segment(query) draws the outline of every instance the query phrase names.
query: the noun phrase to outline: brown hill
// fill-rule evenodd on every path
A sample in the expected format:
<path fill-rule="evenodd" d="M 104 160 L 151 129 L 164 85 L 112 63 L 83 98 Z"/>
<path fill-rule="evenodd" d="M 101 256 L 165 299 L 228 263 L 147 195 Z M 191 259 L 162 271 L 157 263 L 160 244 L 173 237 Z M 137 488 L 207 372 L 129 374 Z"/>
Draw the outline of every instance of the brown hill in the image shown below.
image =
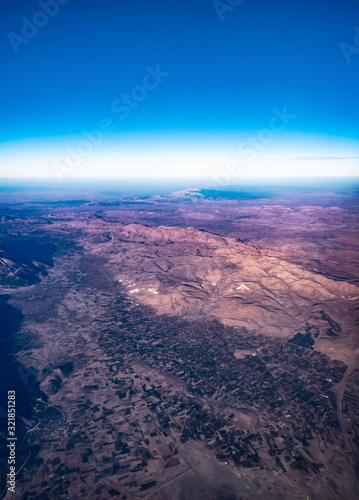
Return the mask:
<path fill-rule="evenodd" d="M 180 314 L 192 314 L 205 313 L 216 317 L 226 324 L 243 326 L 262 334 L 273 336 L 291 337 L 298 333 L 309 336 L 317 348 L 346 361 L 351 350 L 355 328 L 355 306 L 359 298 L 359 288 L 345 281 L 326 278 L 279 257 L 270 255 L 264 249 L 257 249 L 250 245 L 193 228 L 149 227 L 139 224 L 109 224 L 103 221 L 69 223 L 87 234 L 82 243 L 94 252 L 108 259 L 111 267 L 115 269 L 118 280 L 123 284 L 129 295 L 141 303 L 153 306 L 159 313 Z M 98 236 L 105 232 L 111 236 L 104 241 Z"/>

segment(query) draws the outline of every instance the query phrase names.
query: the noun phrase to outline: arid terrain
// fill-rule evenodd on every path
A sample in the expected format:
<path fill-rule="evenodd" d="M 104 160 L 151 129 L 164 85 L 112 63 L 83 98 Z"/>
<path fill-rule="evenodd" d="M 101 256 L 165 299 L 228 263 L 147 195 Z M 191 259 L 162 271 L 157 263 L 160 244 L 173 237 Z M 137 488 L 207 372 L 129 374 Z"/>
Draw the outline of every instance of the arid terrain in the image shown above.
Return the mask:
<path fill-rule="evenodd" d="M 359 237 L 359 194 L 354 190 L 265 190 L 214 192 L 191 189 L 166 195 L 123 197 L 105 193 L 62 196 L 52 193 L 22 200 L 12 193 L 4 193 L 1 209 L 0 274 L 6 354 L 11 361 L 11 376 L 1 388 L 2 392 L 14 386 L 25 405 L 18 408 L 19 429 L 16 497 L 26 500 L 66 498 L 180 500 L 274 499 L 353 500 L 359 497 Z M 2 435 L 1 476 L 6 477 L 5 433 Z"/>

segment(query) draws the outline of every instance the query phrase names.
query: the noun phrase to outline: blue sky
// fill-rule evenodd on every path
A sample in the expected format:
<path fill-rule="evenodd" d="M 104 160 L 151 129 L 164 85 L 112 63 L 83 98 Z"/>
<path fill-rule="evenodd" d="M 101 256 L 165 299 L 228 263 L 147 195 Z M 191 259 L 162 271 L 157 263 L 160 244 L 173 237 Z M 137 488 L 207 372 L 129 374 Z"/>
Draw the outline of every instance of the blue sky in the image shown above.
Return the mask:
<path fill-rule="evenodd" d="M 288 163 L 297 175 L 315 171 L 319 175 L 359 175 L 358 121 L 359 37 L 355 30 L 359 23 L 359 4 L 353 0 L 332 1 L 226 0 L 217 3 L 209 0 L 154 1 L 76 0 L 47 1 L 3 0 L 3 11 L 0 21 L 0 48 L 3 72 L 1 100 L 2 122 L 0 133 L 0 176 L 53 176 L 57 166 L 70 176 L 128 175 L 129 168 L 136 175 L 200 175 L 225 168 L 228 162 L 237 161 L 246 167 L 241 170 L 260 175 L 264 168 L 270 175 L 286 175 Z M 86 150 L 87 132 L 100 129 L 100 134 Z M 81 158 L 71 162 L 67 157 L 73 153 Z M 347 57 L 343 53 L 342 42 L 347 44 Z M 43 11 L 53 8 L 52 17 Z M 273 121 L 278 114 L 285 119 Z"/>

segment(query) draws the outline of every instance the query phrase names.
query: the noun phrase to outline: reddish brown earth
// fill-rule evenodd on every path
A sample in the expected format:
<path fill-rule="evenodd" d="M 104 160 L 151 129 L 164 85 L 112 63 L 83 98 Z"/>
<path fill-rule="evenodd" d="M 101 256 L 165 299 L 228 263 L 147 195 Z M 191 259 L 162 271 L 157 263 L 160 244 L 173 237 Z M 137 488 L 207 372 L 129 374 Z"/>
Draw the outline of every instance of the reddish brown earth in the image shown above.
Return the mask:
<path fill-rule="evenodd" d="M 0 284 L 13 315 L 18 310 L 19 345 L 16 358 L 21 364 L 21 380 L 32 394 L 33 415 L 23 420 L 19 462 L 18 491 L 36 498 L 43 493 L 50 498 L 143 498 L 154 500 L 215 498 L 276 499 L 356 500 L 358 493 L 359 433 L 358 309 L 359 291 L 359 201 L 356 193 L 312 192 L 212 198 L 188 191 L 173 195 L 126 199 L 102 194 L 80 202 L 52 201 L 42 194 L 41 203 L 17 200 L 2 207 L 0 242 Z M 0 460 L 0 474 L 6 471 Z"/>

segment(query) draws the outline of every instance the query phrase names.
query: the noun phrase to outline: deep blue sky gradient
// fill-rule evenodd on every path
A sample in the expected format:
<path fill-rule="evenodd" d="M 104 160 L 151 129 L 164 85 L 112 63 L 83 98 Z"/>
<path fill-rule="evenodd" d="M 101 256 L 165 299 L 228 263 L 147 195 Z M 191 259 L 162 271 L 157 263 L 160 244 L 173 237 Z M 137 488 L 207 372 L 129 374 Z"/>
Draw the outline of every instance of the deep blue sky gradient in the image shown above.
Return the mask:
<path fill-rule="evenodd" d="M 289 112 L 298 114 L 291 130 L 340 137 L 358 138 L 359 106 L 358 90 L 359 74 L 359 54 L 354 54 L 351 65 L 347 63 L 339 47 L 340 42 L 354 43 L 354 27 L 359 25 L 359 2 L 352 0 L 245 0 L 231 12 L 226 12 L 221 23 L 210 0 L 70 0 L 28 44 L 19 46 L 19 53 L 15 54 L 7 37 L 8 32 L 21 33 L 22 15 L 30 19 L 40 8 L 34 0 L 2 0 L 2 13 L 0 17 L 0 48 L 2 75 L 0 142 L 23 138 L 67 135 L 81 133 L 83 129 L 96 126 L 100 119 L 111 114 L 109 110 L 112 101 L 141 83 L 147 64 L 154 67 L 158 64 L 171 75 L 123 124 L 124 129 L 130 131 L 234 131 L 259 129 L 267 124 L 273 108 L 287 106 Z"/>

